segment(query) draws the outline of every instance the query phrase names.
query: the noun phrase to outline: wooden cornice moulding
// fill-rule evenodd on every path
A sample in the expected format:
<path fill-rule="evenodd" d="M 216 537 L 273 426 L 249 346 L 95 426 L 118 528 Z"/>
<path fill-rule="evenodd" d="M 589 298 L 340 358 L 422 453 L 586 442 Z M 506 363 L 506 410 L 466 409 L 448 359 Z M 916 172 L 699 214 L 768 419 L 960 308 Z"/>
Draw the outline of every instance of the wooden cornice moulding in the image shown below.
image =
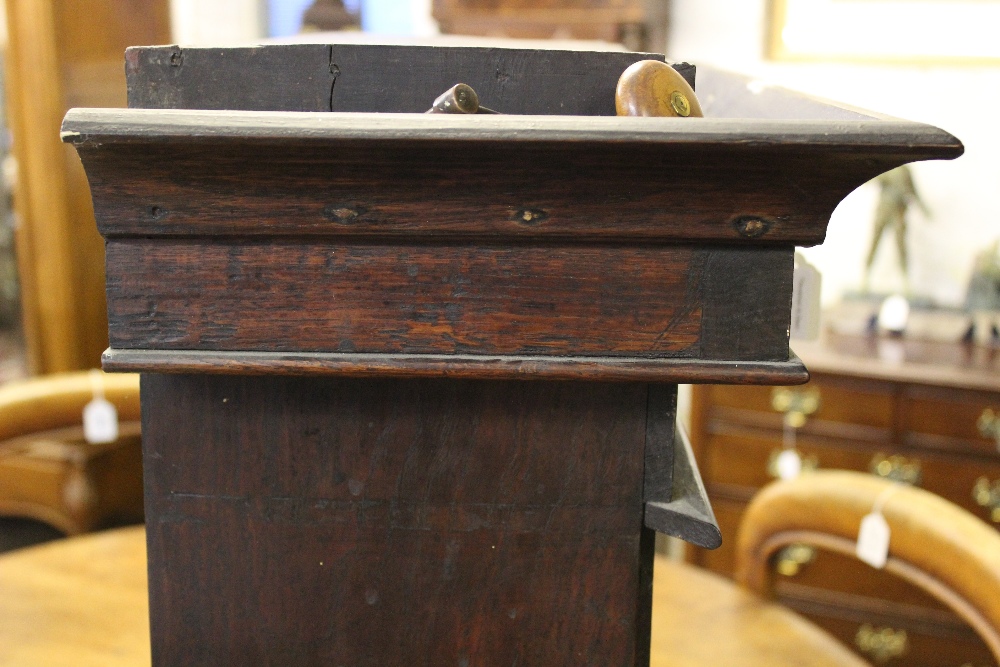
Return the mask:
<path fill-rule="evenodd" d="M 609 357 L 524 357 L 469 355 L 390 355 L 322 353 L 220 352 L 122 349 L 111 348 L 103 354 L 103 368 L 115 372 L 201 373 L 235 375 L 273 375 L 292 376 L 335 375 L 345 377 L 399 376 L 416 377 L 487 378 L 501 380 L 537 379 L 542 380 L 584 380 L 598 377 L 606 381 L 637 382 L 658 381 L 668 376 L 672 382 L 703 382 L 733 384 L 766 384 L 799 385 L 810 380 L 806 368 L 793 352 L 785 362 L 745 362 L 675 359 L 625 359 Z"/>
<path fill-rule="evenodd" d="M 698 89 L 717 117 L 676 119 L 613 117 L 613 84 L 627 65 L 650 54 L 335 45 L 208 50 L 168 47 L 129 49 L 127 60 L 132 109 L 71 109 L 61 135 L 77 148 L 89 178 L 98 228 L 106 239 L 110 348 L 106 368 L 141 371 L 575 379 L 666 382 L 801 383 L 808 376 L 788 349 L 793 249 L 822 243 L 832 211 L 851 190 L 888 169 L 915 160 L 952 158 L 962 153 L 961 142 L 939 129 L 828 104 L 708 70 Z M 484 102 L 507 114 L 467 116 L 417 113 L 456 77 L 473 86 Z M 694 66 L 675 63 L 676 69 L 693 82 Z"/>
<path fill-rule="evenodd" d="M 73 109 L 65 116 L 63 138 L 77 147 L 90 179 L 99 227 L 105 237 L 164 235 L 381 237 L 399 235 L 411 238 L 571 239 L 575 241 L 707 242 L 810 245 L 822 243 L 831 212 L 845 195 L 883 171 L 914 160 L 956 157 L 963 146 L 949 133 L 927 125 L 874 118 L 849 120 L 699 119 L 544 116 L 463 116 L 451 115 L 113 109 Z"/>

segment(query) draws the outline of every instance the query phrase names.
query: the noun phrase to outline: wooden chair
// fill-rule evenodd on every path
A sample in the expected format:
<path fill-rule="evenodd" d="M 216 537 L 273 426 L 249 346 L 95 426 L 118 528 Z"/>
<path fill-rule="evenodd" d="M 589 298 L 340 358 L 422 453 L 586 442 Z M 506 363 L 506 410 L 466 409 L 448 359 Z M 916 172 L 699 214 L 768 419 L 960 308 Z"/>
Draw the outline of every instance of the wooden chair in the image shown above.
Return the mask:
<path fill-rule="evenodd" d="M 93 445 L 83 438 L 82 413 L 84 407 L 94 396 L 94 378 L 87 372 L 74 372 L 9 383 L 0 388 L 0 515 L 26 517 L 47 523 L 68 534 L 85 532 L 108 523 L 142 520 L 142 481 L 139 394 L 139 376 L 134 374 L 101 375 L 104 397 L 117 407 L 119 421 L 119 437 L 115 442 Z"/>
<path fill-rule="evenodd" d="M 819 471 L 765 487 L 749 505 L 737 536 L 737 586 L 725 579 L 682 563 L 658 559 L 654 593 L 653 655 L 661 657 L 658 667 L 713 664 L 738 665 L 835 665 L 866 664 L 825 633 L 770 600 L 773 584 L 772 556 L 789 544 L 804 543 L 853 557 L 860 523 L 882 496 L 882 512 L 891 529 L 890 552 L 885 570 L 910 582 L 941 601 L 969 623 L 1000 661 L 1000 534 L 968 512 L 922 489 L 902 486 L 869 475 L 843 471 Z"/>

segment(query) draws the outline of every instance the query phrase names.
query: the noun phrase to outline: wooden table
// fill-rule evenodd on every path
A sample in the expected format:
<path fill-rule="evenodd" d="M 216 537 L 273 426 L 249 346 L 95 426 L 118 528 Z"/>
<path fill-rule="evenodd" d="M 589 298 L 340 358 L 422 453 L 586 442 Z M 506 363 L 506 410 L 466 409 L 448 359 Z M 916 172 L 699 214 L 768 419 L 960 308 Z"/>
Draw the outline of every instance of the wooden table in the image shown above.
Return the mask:
<path fill-rule="evenodd" d="M 141 525 L 59 540 L 0 555 L 0 664 L 13 666 L 56 667 L 71 665 L 82 667 L 136 667 L 150 664 L 145 532 Z"/>
<path fill-rule="evenodd" d="M 142 667 L 150 664 L 145 536 L 141 526 L 66 539 L 0 556 L 0 664 L 39 667 Z M 741 590 L 725 579 L 680 563 L 670 563 L 661 556 L 656 559 L 652 615 L 653 638 L 650 664 L 655 667 L 692 667 L 710 664 L 749 667 L 784 667 L 789 646 L 798 646 L 809 656 L 812 667 L 823 667 L 828 656 L 844 652 L 834 641 L 800 617 L 777 605 L 766 603 Z M 699 635 L 699 629 L 714 627 L 711 642 Z"/>
<path fill-rule="evenodd" d="M 745 81 L 719 75 L 698 85 L 721 118 L 613 118 L 615 83 L 626 66 L 650 54 L 308 44 L 226 49 L 147 47 L 126 52 L 130 109 L 71 111 L 62 135 L 77 147 L 90 179 L 99 228 L 106 238 L 110 336 L 105 369 L 141 371 L 153 656 L 157 666 L 220 662 L 373 665 L 648 664 L 654 529 L 716 547 L 720 537 L 693 462 L 674 429 L 677 381 L 796 384 L 807 372 L 788 349 L 793 248 L 822 242 L 830 213 L 843 196 L 874 175 L 909 160 L 956 156 L 963 148 L 937 128 L 881 118 L 769 90 L 751 95 Z M 432 98 L 461 80 L 498 116 L 424 115 Z"/>

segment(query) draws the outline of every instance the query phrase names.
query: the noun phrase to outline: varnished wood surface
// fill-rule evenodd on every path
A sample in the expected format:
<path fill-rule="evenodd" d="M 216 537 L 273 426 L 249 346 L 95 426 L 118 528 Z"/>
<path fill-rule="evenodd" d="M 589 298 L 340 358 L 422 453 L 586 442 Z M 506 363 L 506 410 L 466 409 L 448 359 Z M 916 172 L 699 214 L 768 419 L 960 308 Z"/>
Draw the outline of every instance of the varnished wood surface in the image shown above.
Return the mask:
<path fill-rule="evenodd" d="M 142 384 L 154 657 L 163 664 L 263 663 L 279 655 L 289 664 L 395 665 L 428 662 L 479 665 L 542 664 L 571 657 L 586 665 L 642 665 L 648 632 L 649 576 L 653 532 L 643 529 L 643 475 L 647 434 L 647 386 L 634 384 L 144 375 Z M 393 629 L 393 642 L 373 642 L 369 628 Z"/>
<path fill-rule="evenodd" d="M 794 355 L 786 362 L 749 362 L 676 359 L 638 359 L 603 357 L 515 357 L 476 355 L 380 355 L 313 353 L 216 352 L 159 350 L 109 349 L 104 353 L 103 362 L 105 370 L 118 372 L 197 373 L 240 375 L 259 375 L 369 377 L 378 376 L 508 379 L 581 380 L 600 378 L 610 381 L 720 382 L 734 384 L 771 384 L 794 385 L 805 383 L 810 378 L 806 369 Z"/>
<path fill-rule="evenodd" d="M 709 666 L 748 667 L 862 667 L 868 664 L 831 636 L 800 616 L 779 604 L 767 601 L 743 589 L 727 579 L 695 567 L 658 556 L 655 563 L 653 609 L 653 625 L 650 667 L 705 667 Z"/>
<path fill-rule="evenodd" d="M 944 387 L 994 392 L 1000 392 L 1000 349 L 990 346 L 937 342 L 876 336 L 854 336 L 824 332 L 822 339 L 814 342 L 795 342 L 794 347 L 811 370 L 822 373 Z"/>
<path fill-rule="evenodd" d="M 887 121 L 742 121 L 719 119 L 468 116 L 445 114 L 329 114 L 79 109 L 67 114 L 62 136 L 76 145 L 88 169 L 99 226 L 103 234 L 328 235 L 347 237 L 461 237 L 572 238 L 578 240 L 697 240 L 735 243 L 812 245 L 822 242 L 830 213 L 845 195 L 880 172 L 911 160 L 953 157 L 962 150 L 951 135 L 927 126 Z M 747 235 L 740 223 L 749 217 L 765 221 L 757 231 Z"/>
<path fill-rule="evenodd" d="M 31 665 L 35 667 L 143 667 L 150 664 L 145 536 L 143 527 L 134 527 L 63 540 L 0 556 L 0 663 L 7 665 Z M 656 558 L 652 610 L 651 667 L 679 667 L 713 665 L 757 667 L 861 665 L 861 661 L 838 660 L 844 649 L 820 631 L 779 606 L 758 600 L 727 581 L 692 567 Z"/>
<path fill-rule="evenodd" d="M 778 327 L 789 318 L 786 287 L 791 278 L 790 252 L 770 250 L 691 251 L 687 248 L 638 249 L 565 246 L 507 248 L 433 245 L 362 246 L 331 243 L 225 244 L 185 242 L 111 241 L 107 248 L 110 333 L 114 348 L 226 351 L 497 355 L 562 357 L 563 366 L 571 363 L 567 357 L 682 358 L 759 361 L 787 361 L 787 332 Z M 245 309 L 251 303 L 269 314 L 264 319 Z M 732 331 L 755 329 L 756 335 L 734 337 Z M 733 282 L 735 270 L 741 270 L 741 281 Z"/>
<path fill-rule="evenodd" d="M 51 542 L 0 556 L 0 664 L 12 666 L 51 667 L 144 667 L 150 665 L 145 530 L 139 526 Z"/>
<path fill-rule="evenodd" d="M 656 250 L 549 247 L 506 248 L 399 246 L 394 247 L 315 244 L 193 245 L 189 243 L 112 242 L 107 250 L 111 267 L 108 278 L 110 333 L 113 347 L 129 348 L 372 353 L 401 354 L 572 355 L 690 357 L 700 338 L 701 313 L 691 296 L 703 278 L 689 249 Z M 259 318 L 245 309 L 251 302 L 268 316 Z M 608 272 L 613 262 L 628 270 Z"/>

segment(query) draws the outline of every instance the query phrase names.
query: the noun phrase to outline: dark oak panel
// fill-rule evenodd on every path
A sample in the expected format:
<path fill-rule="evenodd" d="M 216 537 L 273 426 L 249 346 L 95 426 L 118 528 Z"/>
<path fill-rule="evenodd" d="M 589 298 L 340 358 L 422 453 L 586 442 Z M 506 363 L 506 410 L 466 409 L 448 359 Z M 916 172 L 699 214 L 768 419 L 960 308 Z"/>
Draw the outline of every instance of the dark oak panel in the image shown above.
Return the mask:
<path fill-rule="evenodd" d="M 115 240 L 108 243 L 108 297 L 111 341 L 114 348 L 234 351 L 583 356 L 787 361 L 787 324 L 791 259 L 789 250 L 719 249 L 699 252 L 688 247 L 634 248 L 595 246 L 416 246 L 345 245 L 330 243 L 204 243 L 192 240 Z M 700 305 L 707 296 L 718 314 L 705 318 Z"/>
<path fill-rule="evenodd" d="M 305 44 L 257 48 L 137 47 L 125 52 L 130 107 L 304 111 L 363 111 L 421 113 L 430 108 L 435 97 L 457 83 L 463 82 L 475 88 L 483 105 L 506 114 L 615 115 L 614 94 L 618 77 L 630 65 L 641 59 L 665 59 L 660 54 L 495 48 L 449 48 L 393 45 Z M 694 85 L 695 68 L 683 62 L 674 66 Z"/>
<path fill-rule="evenodd" d="M 165 350 L 108 349 L 103 356 L 103 368 L 112 372 L 202 373 L 235 375 L 261 375 L 367 377 L 385 376 L 408 377 L 444 377 L 468 379 L 510 379 L 589 380 L 656 382 L 720 382 L 736 384 L 769 384 L 798 385 L 808 381 L 809 373 L 794 353 L 789 360 L 777 362 L 709 360 L 677 358 L 640 359 L 628 357 L 587 357 L 448 355 L 397 355 L 332 353 L 220 352 Z"/>
<path fill-rule="evenodd" d="M 646 385 L 636 384 L 247 378 L 145 375 L 142 380 L 150 568 L 162 575 L 151 579 L 152 631 L 156 664 L 225 664 L 478 665 L 551 664 L 551 656 L 574 656 L 583 665 L 643 665 L 632 647 L 648 645 L 650 545 L 642 546 L 643 463 L 647 446 Z M 391 633 L 392 641 L 372 642 L 371 627 Z"/>
<path fill-rule="evenodd" d="M 700 312 L 695 298 L 701 273 L 690 272 L 691 249 L 635 249 L 586 247 L 520 248 L 448 246 L 348 246 L 333 244 L 205 244 L 181 241 L 172 242 L 116 241 L 108 244 L 108 291 L 112 346 L 123 348 L 413 353 L 548 354 L 663 356 L 691 356 L 698 343 Z"/>
<path fill-rule="evenodd" d="M 843 196 L 880 172 L 911 160 L 955 153 L 952 136 L 935 129 L 890 122 L 817 122 L 790 127 L 775 121 L 657 118 L 603 118 L 355 114 L 288 114 L 239 112 L 74 110 L 66 118 L 63 138 L 74 143 L 87 167 L 100 229 L 104 235 L 329 235 L 355 237 L 573 238 L 577 240 L 708 241 L 758 245 L 782 244 L 813 245 L 822 242 L 830 215 Z"/>

